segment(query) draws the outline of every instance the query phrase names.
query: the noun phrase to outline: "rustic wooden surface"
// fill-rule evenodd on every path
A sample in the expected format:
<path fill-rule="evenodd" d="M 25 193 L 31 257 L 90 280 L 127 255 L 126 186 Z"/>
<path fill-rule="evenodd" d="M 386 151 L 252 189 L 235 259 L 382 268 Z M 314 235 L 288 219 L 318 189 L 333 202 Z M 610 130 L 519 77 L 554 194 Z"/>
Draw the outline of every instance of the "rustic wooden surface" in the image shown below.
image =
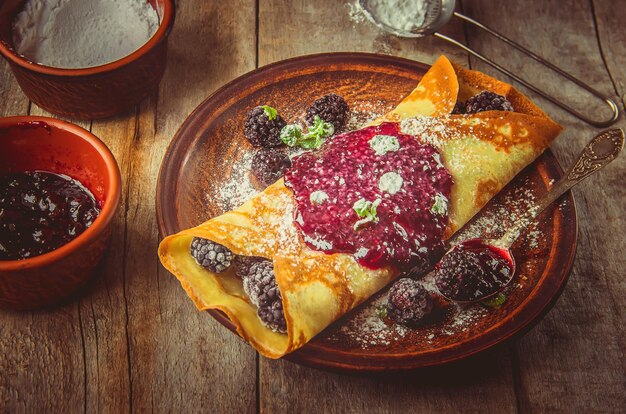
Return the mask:
<path fill-rule="evenodd" d="M 163 154 L 177 128 L 196 105 L 222 84 L 256 67 L 293 56 L 328 51 L 366 51 L 387 53 L 432 63 L 441 52 L 466 65 L 503 78 L 500 74 L 438 39 L 402 40 L 383 34 L 367 23 L 356 25 L 350 20 L 346 3 L 333 0 L 235 0 L 223 1 L 179 0 L 176 25 L 171 37 L 168 67 L 159 91 L 128 114 L 103 121 L 79 122 L 105 141 L 115 154 L 122 170 L 124 188 L 111 248 L 93 288 L 82 299 L 54 311 L 23 313 L 0 311 L 0 412 L 258 412 L 623 412 L 626 408 L 626 286 L 625 277 L 626 189 L 626 156 L 575 189 L 580 226 L 577 255 L 569 284 L 552 312 L 524 337 L 456 366 L 399 376 L 351 377 L 317 371 L 284 361 L 267 361 L 204 313 L 198 313 L 174 279 L 158 264 L 154 198 L 157 173 Z M 597 0 L 533 1 L 464 0 L 459 6 L 465 13 L 497 29 L 591 83 L 601 91 L 615 97 L 623 109 L 626 96 L 626 2 Z M 592 114 L 596 103 L 580 91 L 472 28 L 453 20 L 444 30 Z M 547 102 L 529 94 L 567 129 L 552 147 L 563 166 L 569 163 L 595 131 Z M 4 60 L 0 65 L 0 116 L 46 114 L 23 95 Z"/>

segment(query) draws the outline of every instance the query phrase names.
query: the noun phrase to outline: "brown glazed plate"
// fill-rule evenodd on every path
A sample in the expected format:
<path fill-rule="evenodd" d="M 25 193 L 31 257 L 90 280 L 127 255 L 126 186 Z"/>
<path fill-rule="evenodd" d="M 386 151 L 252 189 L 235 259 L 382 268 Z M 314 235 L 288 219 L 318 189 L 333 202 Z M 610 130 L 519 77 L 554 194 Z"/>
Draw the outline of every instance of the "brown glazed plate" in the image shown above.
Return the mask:
<path fill-rule="evenodd" d="M 414 88 L 428 68 L 425 64 L 395 57 L 360 53 L 338 53 L 304 56 L 272 64 L 251 72 L 222 87 L 200 105 L 181 126 L 165 154 L 157 184 L 157 217 L 161 237 L 196 225 L 238 206 L 254 192 L 249 172 L 251 158 L 255 150 L 243 136 L 243 126 L 248 111 L 255 106 L 266 104 L 276 107 L 288 123 L 304 115 L 306 108 L 317 98 L 332 92 L 342 95 L 351 106 L 353 119 L 364 119 L 391 109 Z M 566 283 L 574 258 L 577 230 L 576 213 L 572 194 L 568 192 L 553 206 L 547 209 L 513 246 L 513 252 L 519 269 L 501 304 L 491 303 L 462 307 L 441 302 L 428 324 L 412 330 L 399 327 L 380 314 L 380 305 L 385 301 L 386 289 L 326 329 L 301 349 L 285 357 L 297 363 L 330 370 L 359 372 L 415 369 L 459 360 L 496 345 L 528 329 L 542 318 L 555 302 Z M 551 151 L 547 150 L 497 195 L 461 233 L 467 236 L 497 236 L 518 213 L 527 209 L 563 172 Z M 233 326 L 223 313 L 210 310 L 211 316 L 233 331 Z M 427 287 L 433 285 L 427 276 L 423 281 Z"/>

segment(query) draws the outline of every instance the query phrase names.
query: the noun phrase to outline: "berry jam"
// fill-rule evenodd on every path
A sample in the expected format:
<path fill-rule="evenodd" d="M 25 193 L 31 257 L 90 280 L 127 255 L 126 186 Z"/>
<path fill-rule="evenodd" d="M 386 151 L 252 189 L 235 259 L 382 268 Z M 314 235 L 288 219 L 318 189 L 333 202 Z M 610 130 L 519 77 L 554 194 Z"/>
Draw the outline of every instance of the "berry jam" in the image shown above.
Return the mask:
<path fill-rule="evenodd" d="M 0 260 L 20 260 L 40 255 L 53 250 L 71 241 L 90 227 L 100 212 L 99 206 L 91 192 L 79 182 L 66 176 L 40 171 L 9 174 L 0 178 Z"/>
<path fill-rule="evenodd" d="M 340 135 L 329 141 L 318 151 L 306 153 L 294 159 L 292 168 L 285 173 L 285 185 L 293 191 L 297 206 L 294 219 L 306 243 L 310 248 L 330 254 L 339 252 L 352 254 L 361 265 L 374 269 L 390 265 L 402 270 L 428 262 L 441 250 L 444 231 L 448 221 L 447 203 L 452 185 L 452 178 L 441 162 L 439 153 L 431 145 L 423 145 L 413 136 L 401 134 L 396 123 L 383 124 Z"/>
<path fill-rule="evenodd" d="M 513 271 L 513 263 L 507 251 L 484 243 L 479 239 L 471 239 L 454 246 L 450 251 L 446 253 L 436 267 L 435 272 L 435 279 L 437 287 L 442 294 L 449 299 L 464 302 L 479 301 L 499 291 L 510 281 Z"/>

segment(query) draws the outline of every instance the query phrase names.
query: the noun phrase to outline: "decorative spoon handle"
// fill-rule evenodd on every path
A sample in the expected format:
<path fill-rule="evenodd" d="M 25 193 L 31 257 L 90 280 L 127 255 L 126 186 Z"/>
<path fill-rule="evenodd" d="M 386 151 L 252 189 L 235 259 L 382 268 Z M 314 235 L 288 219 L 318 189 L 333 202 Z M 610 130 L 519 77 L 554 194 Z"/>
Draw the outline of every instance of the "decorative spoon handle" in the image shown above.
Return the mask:
<path fill-rule="evenodd" d="M 624 145 L 624 132 L 620 129 L 611 129 L 603 132 L 592 139 L 585 147 L 574 164 L 560 180 L 537 202 L 535 206 L 529 209 L 503 236 L 498 239 L 498 245 L 508 247 L 510 247 L 528 225 L 532 223 L 537 216 L 563 194 L 589 176 L 607 165 L 615 159 L 622 149 Z"/>

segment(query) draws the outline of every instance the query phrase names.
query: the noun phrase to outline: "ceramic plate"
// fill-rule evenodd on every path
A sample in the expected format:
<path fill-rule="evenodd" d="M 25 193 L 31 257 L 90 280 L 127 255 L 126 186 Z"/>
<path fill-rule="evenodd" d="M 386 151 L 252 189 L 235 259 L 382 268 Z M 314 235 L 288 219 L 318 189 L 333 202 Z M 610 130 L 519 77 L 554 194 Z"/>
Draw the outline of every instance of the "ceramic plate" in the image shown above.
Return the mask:
<path fill-rule="evenodd" d="M 425 64 L 389 56 L 354 53 L 339 53 L 306 56 L 279 62 L 248 73 L 221 88 L 201 104 L 185 121 L 173 139 L 165 155 L 158 180 L 157 197 L 157 214 L 160 233 L 165 236 L 193 226 L 240 205 L 257 191 L 250 179 L 250 163 L 255 150 L 243 136 L 243 127 L 247 112 L 256 105 L 267 104 L 276 107 L 288 123 L 303 115 L 306 109 L 316 98 L 332 92 L 342 95 L 352 108 L 351 126 L 355 127 L 392 108 L 414 88 L 428 68 Z M 458 360 L 493 346 L 525 330 L 542 317 L 556 300 L 567 281 L 575 251 L 577 227 L 575 207 L 571 193 L 567 193 L 553 206 L 547 209 L 512 248 L 519 269 L 512 284 L 496 302 L 463 307 L 442 302 L 426 325 L 414 330 L 405 329 L 391 323 L 380 310 L 386 295 L 386 290 L 329 327 L 301 349 L 285 357 L 295 362 L 320 368 L 343 371 L 376 371 L 419 368 Z M 496 236 L 521 212 L 531 205 L 563 172 L 549 149 L 513 180 L 462 232 L 467 236 Z M 211 315 L 232 331 L 233 326 L 220 311 L 210 311 Z M 432 280 L 428 276 L 423 279 L 425 287 L 432 289 Z"/>

